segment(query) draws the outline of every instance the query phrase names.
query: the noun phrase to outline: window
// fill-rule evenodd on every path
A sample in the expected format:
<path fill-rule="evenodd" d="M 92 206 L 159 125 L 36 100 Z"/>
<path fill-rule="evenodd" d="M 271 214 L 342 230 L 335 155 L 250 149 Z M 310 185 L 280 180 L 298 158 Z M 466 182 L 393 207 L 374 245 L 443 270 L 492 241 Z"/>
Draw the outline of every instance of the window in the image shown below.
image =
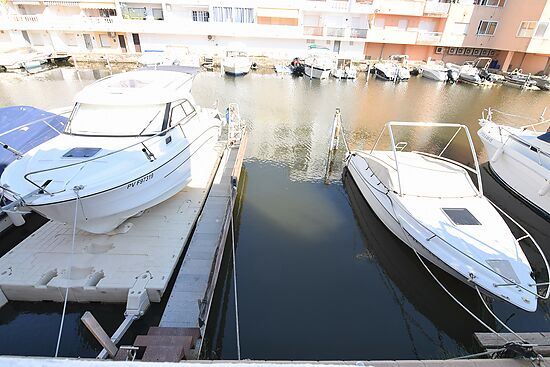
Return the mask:
<path fill-rule="evenodd" d="M 408 20 L 406 19 L 401 19 L 403 20 L 399 20 L 398 24 L 398 28 L 401 30 L 406 30 L 408 26 Z"/>
<path fill-rule="evenodd" d="M 517 37 L 531 37 L 537 25 L 537 21 L 522 21 L 519 28 L 517 33 Z"/>
<path fill-rule="evenodd" d="M 376 28 L 383 29 L 385 25 L 385 21 L 384 18 L 376 18 L 374 23 L 374 27 Z"/>
<path fill-rule="evenodd" d="M 194 107 L 191 104 L 188 100 L 184 100 L 182 103 L 172 108 L 170 126 L 174 126 L 175 124 L 179 123 L 188 116 L 194 113 L 195 111 Z"/>
<path fill-rule="evenodd" d="M 315 40 L 311 39 L 306 39 L 306 44 L 311 44 L 315 43 Z"/>
<path fill-rule="evenodd" d="M 128 136 L 151 135 L 160 132 L 162 127 L 166 104 L 152 105 L 113 106 L 107 105 L 97 105 L 80 103 L 77 104 L 67 125 L 64 131 L 70 134 L 76 134 L 88 136 Z"/>
<path fill-rule="evenodd" d="M 188 100 L 185 100 L 182 104 L 183 109 L 186 115 L 187 116 L 193 114 L 195 110 L 194 108 Z"/>
<path fill-rule="evenodd" d="M 199 11 L 193 10 L 192 13 L 192 17 L 193 21 L 202 22 L 208 22 L 209 20 L 209 12 L 207 11 Z"/>
<path fill-rule="evenodd" d="M 177 105 L 176 107 L 172 108 L 171 116 L 171 120 L 169 126 L 171 127 L 175 125 L 185 118 L 187 116 L 186 115 L 182 107 L 182 105 Z"/>
<path fill-rule="evenodd" d="M 450 31 L 451 31 L 452 34 L 460 35 L 464 35 L 467 34 L 468 26 L 469 28 L 469 23 L 457 22 L 455 22 L 451 27 Z"/>
<path fill-rule="evenodd" d="M 142 19 L 142 20 L 146 19 L 146 9 L 145 7 L 139 8 L 132 7 L 128 7 L 127 10 L 127 17 L 125 18 L 132 19 Z"/>
<path fill-rule="evenodd" d="M 101 34 L 99 35 L 101 47 L 111 47 L 111 42 L 109 36 L 105 34 Z"/>
<path fill-rule="evenodd" d="M 116 16 L 116 10 L 114 9 L 99 9 L 99 16 L 102 17 L 112 17 Z"/>
<path fill-rule="evenodd" d="M 153 18 L 156 20 L 163 20 L 163 12 L 161 8 L 153 8 L 152 11 Z"/>
<path fill-rule="evenodd" d="M 506 0 L 476 0 L 473 2 L 477 5 L 486 6 L 494 6 L 492 7 L 504 6 Z"/>
<path fill-rule="evenodd" d="M 246 23 L 254 23 L 255 21 L 253 8 L 229 7 L 213 7 L 213 20 L 217 22 L 223 22 Z"/>
<path fill-rule="evenodd" d="M 498 22 L 494 21 L 485 21 L 481 20 L 479 24 L 477 32 L 478 35 L 494 35 L 497 25 Z"/>
<path fill-rule="evenodd" d="M 534 35 L 534 37 L 544 37 L 548 27 L 549 23 L 550 22 L 540 22 L 539 21 L 538 26 Z"/>

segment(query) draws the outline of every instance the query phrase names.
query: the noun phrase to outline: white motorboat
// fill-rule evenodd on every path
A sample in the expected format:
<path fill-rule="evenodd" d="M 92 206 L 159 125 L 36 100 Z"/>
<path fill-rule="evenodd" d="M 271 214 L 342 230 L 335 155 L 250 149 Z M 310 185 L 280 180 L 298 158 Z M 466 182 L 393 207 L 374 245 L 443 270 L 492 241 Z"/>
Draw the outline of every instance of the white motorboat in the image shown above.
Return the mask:
<path fill-rule="evenodd" d="M 537 81 L 532 78 L 531 74 L 523 74 L 521 69 L 516 69 L 508 73 L 503 76 L 503 83 L 505 84 L 523 89 L 538 90 Z"/>
<path fill-rule="evenodd" d="M 195 167 L 199 167 L 206 154 L 210 153 L 218 139 L 221 122 L 217 111 L 197 107 L 190 92 L 193 76 L 183 72 L 160 70 L 141 70 L 114 75 L 101 80 L 83 89 L 75 98 L 75 106 L 63 133 L 29 151 L 20 158 L 7 166 L 0 179 L 4 193 L 13 203 L 7 210 L 33 210 L 52 220 L 74 224 L 75 208 L 78 214 L 76 228 L 95 233 L 110 233 L 127 219 L 169 198 L 181 190 L 191 180 Z"/>
<path fill-rule="evenodd" d="M 488 72 L 488 68 L 491 58 L 479 58 L 473 61 L 467 61 L 461 66 L 451 63 L 447 63 L 446 67 L 454 72 L 458 73 L 458 77 L 461 81 L 479 86 L 484 86 L 488 87 L 493 86 L 495 80 L 494 75 Z"/>
<path fill-rule="evenodd" d="M 532 240 L 543 257 L 548 272 L 548 264 L 542 252 L 529 234 L 516 239 L 494 205 L 483 196 L 480 172 L 472 142 L 466 126 L 453 124 L 390 122 L 384 126 L 389 132 L 392 150 L 376 150 L 380 137 L 371 151 L 353 151 L 346 157 L 346 166 L 365 199 L 384 224 L 399 238 L 420 256 L 483 293 L 502 299 L 524 310 L 534 312 L 537 307 L 537 298 L 548 298 L 548 286 L 543 295 L 539 295 L 537 285 L 532 276 L 532 269 L 518 241 Z M 395 144 L 394 129 L 419 129 L 446 127 L 457 131 L 443 148 L 443 141 L 438 155 L 411 149 L 411 145 L 401 141 Z M 443 155 L 461 129 L 465 132 L 469 142 L 475 169 L 447 157 Z M 470 173 L 477 175 L 477 188 L 470 177 Z"/>
<path fill-rule="evenodd" d="M 237 76 L 246 74 L 251 70 L 252 63 L 247 53 L 244 48 L 244 46 L 239 43 L 235 43 L 230 45 L 230 46 L 226 52 L 226 55 L 222 62 L 223 69 L 226 74 Z"/>
<path fill-rule="evenodd" d="M 21 47 L 12 49 L 0 54 L 0 69 L 7 70 L 15 70 L 23 68 L 27 69 L 34 68 L 46 63 L 51 55 L 51 53 L 41 52 L 29 47 Z"/>
<path fill-rule="evenodd" d="M 406 66 L 408 58 L 408 55 L 392 55 L 389 59 L 375 64 L 374 69 L 375 76 L 384 80 L 391 81 L 407 81 L 410 77 L 410 71 Z"/>
<path fill-rule="evenodd" d="M 421 71 L 422 77 L 433 80 L 438 81 L 450 81 L 455 82 L 458 78 L 458 72 L 450 70 L 441 63 L 436 63 L 432 62 L 422 66 Z"/>
<path fill-rule="evenodd" d="M 490 110 L 480 121 L 481 128 L 478 134 L 485 147 L 489 160 L 489 165 L 494 174 L 508 187 L 546 215 L 550 217 L 550 132 L 538 128 L 548 126 L 548 121 L 543 121 L 535 124 L 519 127 L 513 127 L 492 122 L 494 111 Z"/>
<path fill-rule="evenodd" d="M 309 52 L 307 56 L 304 61 L 304 71 L 305 75 L 311 78 L 321 79 L 325 79 L 329 77 L 332 69 L 335 67 L 336 61 L 336 57 L 334 53 L 327 48 L 314 45 L 309 46 Z"/>
<path fill-rule="evenodd" d="M 357 69 L 352 63 L 352 59 L 338 59 L 335 67 L 331 71 L 331 75 L 336 78 L 341 79 L 357 79 Z"/>

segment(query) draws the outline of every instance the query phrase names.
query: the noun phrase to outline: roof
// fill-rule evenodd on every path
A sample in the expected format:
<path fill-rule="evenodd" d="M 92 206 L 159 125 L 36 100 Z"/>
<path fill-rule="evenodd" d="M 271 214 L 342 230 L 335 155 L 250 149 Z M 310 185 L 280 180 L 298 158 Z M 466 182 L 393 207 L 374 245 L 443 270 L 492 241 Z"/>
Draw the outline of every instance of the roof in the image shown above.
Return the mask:
<path fill-rule="evenodd" d="M 182 71 L 162 70 L 138 70 L 114 75 L 100 80 L 85 88 L 75 96 L 74 101 L 80 103 L 107 105 L 129 105 L 152 104 L 163 104 L 184 98 L 190 93 L 190 89 L 192 85 L 193 75 Z"/>

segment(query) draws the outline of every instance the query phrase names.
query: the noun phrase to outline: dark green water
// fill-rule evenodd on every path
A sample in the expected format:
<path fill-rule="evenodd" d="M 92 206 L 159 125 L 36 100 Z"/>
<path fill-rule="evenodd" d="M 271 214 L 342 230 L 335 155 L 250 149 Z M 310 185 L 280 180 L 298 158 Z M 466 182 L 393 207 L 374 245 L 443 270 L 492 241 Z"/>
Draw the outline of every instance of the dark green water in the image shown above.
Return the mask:
<path fill-rule="evenodd" d="M 217 100 L 221 110 L 231 102 L 238 102 L 242 116 L 249 122 L 249 143 L 245 161 L 236 232 L 238 291 L 242 358 L 255 359 L 413 359 L 448 358 L 477 351 L 472 333 L 484 330 L 444 293 L 422 267 L 412 252 L 389 232 L 365 203 L 352 181 L 342 177 L 342 164 L 337 160 L 327 185 L 324 181 L 326 155 L 332 120 L 336 107 L 341 109 L 346 134 L 352 149 L 371 144 L 384 123 L 391 120 L 412 121 L 458 122 L 469 125 L 480 161 L 485 162 L 483 147 L 476 134 L 481 111 L 488 107 L 535 117 L 550 103 L 550 93 L 523 91 L 503 86 L 483 90 L 466 84 L 450 86 L 419 78 L 397 85 L 371 79 L 367 86 L 364 75 L 357 81 L 320 81 L 269 74 L 251 74 L 241 78 L 227 78 L 213 72 L 197 75 L 192 91 L 199 105 L 210 106 Z M 62 304 L 12 303 L 0 309 L 0 354 L 53 355 Z M 82 72 L 79 79 L 72 69 L 62 69 L 28 78 L 0 75 L 0 106 L 28 104 L 44 108 L 68 106 L 75 92 L 106 73 L 95 71 Z M 77 320 L 89 308 L 110 332 L 122 321 L 123 306 L 72 304 L 69 309 L 61 352 L 65 356 L 95 356 L 99 346 Z M 224 277 L 219 285 L 207 340 L 207 358 L 236 359 L 235 319 L 231 277 Z M 550 225 L 503 189 L 488 173 L 487 164 L 482 164 L 485 193 L 522 223 L 550 256 Z M 548 307 L 540 302 L 538 312 L 530 314 L 496 300 L 492 305 L 495 312 L 516 331 L 548 330 L 550 326 Z M 496 327 L 473 290 L 441 272 L 436 272 L 449 288 L 475 312 Z M 159 321 L 162 305 L 155 305 L 125 340 L 131 342 L 134 335 Z M 25 234 L 12 234 L 12 241 Z M 520 125 L 524 122 L 505 121 Z"/>

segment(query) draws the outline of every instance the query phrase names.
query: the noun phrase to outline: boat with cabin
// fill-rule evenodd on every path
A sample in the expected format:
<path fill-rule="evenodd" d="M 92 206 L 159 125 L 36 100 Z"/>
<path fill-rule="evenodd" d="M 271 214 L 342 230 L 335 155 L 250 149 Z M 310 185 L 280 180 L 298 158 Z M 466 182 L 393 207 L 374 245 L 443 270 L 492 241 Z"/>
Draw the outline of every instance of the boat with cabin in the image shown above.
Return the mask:
<path fill-rule="evenodd" d="M 325 47 L 319 46 L 315 44 L 311 44 L 309 48 L 308 54 L 304 60 L 304 74 L 310 78 L 321 79 L 327 79 L 335 66 L 336 62 L 336 55 L 332 51 Z"/>
<path fill-rule="evenodd" d="M 407 67 L 408 59 L 408 55 L 391 55 L 389 59 L 379 62 L 374 65 L 374 71 L 375 77 L 380 78 L 387 81 L 405 81 L 409 80 L 411 75 L 409 70 Z"/>
<path fill-rule="evenodd" d="M 357 68 L 353 64 L 351 59 L 345 59 L 339 58 L 337 61 L 336 66 L 332 69 L 331 74 L 334 77 L 338 79 L 357 79 Z"/>
<path fill-rule="evenodd" d="M 201 163 L 205 154 L 209 154 L 218 140 L 221 126 L 221 117 L 217 110 L 198 107 L 190 92 L 193 74 L 163 69 L 158 70 L 139 70 L 110 76 L 84 88 L 75 98 L 72 113 L 62 133 L 27 152 L 6 167 L 0 179 L 1 188 L 11 204 L 2 207 L 2 211 L 34 211 L 54 221 L 74 224 L 78 229 L 98 234 L 129 230 L 128 226 L 119 227 L 124 221 L 169 198 L 186 186 Z M 75 222 L 75 210 L 78 214 Z"/>
<path fill-rule="evenodd" d="M 243 75 L 247 74 L 250 70 L 252 66 L 252 62 L 243 44 L 237 43 L 231 43 L 226 51 L 226 55 L 222 61 L 222 66 L 225 74 L 236 76 Z"/>

